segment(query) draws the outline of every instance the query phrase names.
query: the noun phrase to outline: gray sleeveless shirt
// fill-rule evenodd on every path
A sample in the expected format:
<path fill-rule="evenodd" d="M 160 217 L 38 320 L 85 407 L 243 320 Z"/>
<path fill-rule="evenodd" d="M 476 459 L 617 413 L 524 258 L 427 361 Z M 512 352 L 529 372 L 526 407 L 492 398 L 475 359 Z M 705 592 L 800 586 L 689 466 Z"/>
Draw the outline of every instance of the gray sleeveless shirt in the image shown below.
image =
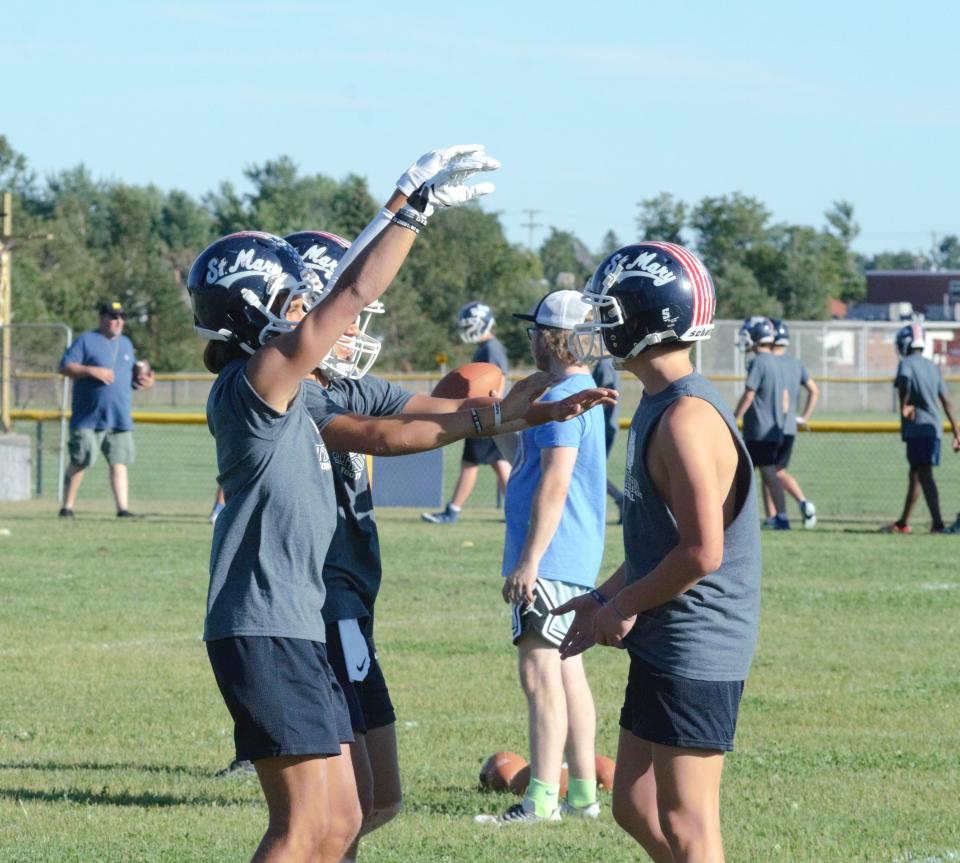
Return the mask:
<path fill-rule="evenodd" d="M 736 476 L 738 512 L 724 532 L 724 548 L 721 566 L 686 592 L 640 615 L 626 640 L 629 652 L 656 671 L 699 680 L 745 680 L 756 644 L 760 606 L 761 544 L 752 465 L 737 431 L 734 416 L 717 389 L 696 372 L 674 382 L 657 395 L 644 395 L 631 423 L 627 447 L 623 519 L 626 583 L 630 584 L 649 574 L 679 542 L 676 522 L 647 471 L 646 452 L 648 438 L 666 409 L 682 396 L 700 398 L 713 406 L 732 430 L 741 461 Z"/>

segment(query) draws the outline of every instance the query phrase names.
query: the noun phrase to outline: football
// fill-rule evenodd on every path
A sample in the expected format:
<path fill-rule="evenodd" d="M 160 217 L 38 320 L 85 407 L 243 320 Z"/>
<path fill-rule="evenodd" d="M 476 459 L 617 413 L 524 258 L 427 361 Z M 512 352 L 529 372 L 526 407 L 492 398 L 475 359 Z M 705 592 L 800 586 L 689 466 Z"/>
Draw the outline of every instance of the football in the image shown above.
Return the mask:
<path fill-rule="evenodd" d="M 510 787 L 511 781 L 522 767 L 529 773 L 529 768 L 525 767 L 527 763 L 522 757 L 512 751 L 501 751 L 493 754 L 486 760 L 481 769 L 479 777 L 481 787 L 487 789 L 500 792 L 507 791 Z"/>
<path fill-rule="evenodd" d="M 615 762 L 607 756 L 596 754 L 595 761 L 596 776 L 599 787 L 608 791 L 612 791 L 615 768 Z"/>
<path fill-rule="evenodd" d="M 510 783 L 510 791 L 519 796 L 524 795 L 530 780 L 530 766 L 526 765 L 515 775 Z M 566 795 L 568 784 L 568 768 L 565 762 L 561 769 L 559 796 L 562 797 Z"/>
<path fill-rule="evenodd" d="M 150 364 L 147 360 L 139 360 L 134 365 L 134 381 L 139 382 L 148 377 L 152 371 Z"/>
<path fill-rule="evenodd" d="M 439 381 L 430 394 L 439 398 L 460 399 L 490 396 L 491 390 L 502 394 L 504 383 L 503 373 L 495 364 L 477 362 L 467 364 L 451 371 Z"/>

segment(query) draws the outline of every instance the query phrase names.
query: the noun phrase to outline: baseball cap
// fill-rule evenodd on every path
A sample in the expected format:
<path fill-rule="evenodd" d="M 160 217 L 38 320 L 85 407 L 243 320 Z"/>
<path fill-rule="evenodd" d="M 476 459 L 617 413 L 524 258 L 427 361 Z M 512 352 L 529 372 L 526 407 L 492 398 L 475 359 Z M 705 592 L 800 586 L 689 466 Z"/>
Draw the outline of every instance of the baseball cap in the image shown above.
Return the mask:
<path fill-rule="evenodd" d="M 549 293 L 539 300 L 527 314 L 514 313 L 514 317 L 532 322 L 539 326 L 568 330 L 572 330 L 576 325 L 584 323 L 592 307 L 583 297 L 581 292 L 574 290 L 560 290 Z"/>
<path fill-rule="evenodd" d="M 118 301 L 111 301 L 109 302 L 103 302 L 99 307 L 99 314 L 104 315 L 109 315 L 115 318 L 125 318 L 125 312 L 122 304 Z"/>

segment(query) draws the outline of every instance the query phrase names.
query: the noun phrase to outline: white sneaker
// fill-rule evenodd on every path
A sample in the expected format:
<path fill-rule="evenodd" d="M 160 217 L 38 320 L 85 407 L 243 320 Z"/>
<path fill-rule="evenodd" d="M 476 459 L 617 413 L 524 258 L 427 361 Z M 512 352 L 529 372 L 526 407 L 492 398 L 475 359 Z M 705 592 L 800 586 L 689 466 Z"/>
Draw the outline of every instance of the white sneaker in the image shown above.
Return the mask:
<path fill-rule="evenodd" d="M 580 807 L 573 806 L 565 799 L 561 802 L 560 811 L 561 817 L 573 817 L 597 819 L 600 814 L 600 805 L 598 800 L 586 806 Z"/>
<path fill-rule="evenodd" d="M 500 815 L 482 814 L 474 816 L 474 822 L 490 824 L 497 826 L 520 825 L 531 825 L 546 822 L 561 821 L 560 809 L 555 809 L 549 817 L 542 817 L 535 814 L 533 802 L 525 798 L 521 803 L 513 805 Z"/>
<path fill-rule="evenodd" d="M 815 527 L 817 523 L 816 508 L 814 504 L 808 500 L 803 502 L 800 506 L 801 513 L 803 518 L 803 525 L 804 529 L 811 529 Z"/>

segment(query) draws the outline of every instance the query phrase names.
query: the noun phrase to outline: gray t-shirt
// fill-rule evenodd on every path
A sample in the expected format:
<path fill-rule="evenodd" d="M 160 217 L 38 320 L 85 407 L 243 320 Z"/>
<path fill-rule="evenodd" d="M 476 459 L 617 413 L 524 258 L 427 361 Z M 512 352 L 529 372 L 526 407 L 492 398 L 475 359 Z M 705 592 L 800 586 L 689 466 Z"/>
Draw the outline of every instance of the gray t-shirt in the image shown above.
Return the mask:
<path fill-rule="evenodd" d="M 625 642 L 628 650 L 650 668 L 691 679 L 736 681 L 746 679 L 757 640 L 760 607 L 761 545 L 752 465 L 736 429 L 733 414 L 716 388 L 698 373 L 691 373 L 653 396 L 644 394 L 631 423 L 627 447 L 623 518 L 626 584 L 636 582 L 652 572 L 679 542 L 676 522 L 647 470 L 646 445 L 664 411 L 680 397 L 702 398 L 714 407 L 728 425 L 738 448 L 740 461 L 737 477 L 738 513 L 724 531 L 722 565 L 682 594 L 639 615 Z"/>
<path fill-rule="evenodd" d="M 743 438 L 748 441 L 778 442 L 782 440 L 786 418 L 783 405 L 785 385 L 784 369 L 778 358 L 770 352 L 758 352 L 749 367 L 746 383 L 746 388 L 755 392 L 753 402 L 743 417 Z"/>
<path fill-rule="evenodd" d="M 363 454 L 330 451 L 337 507 L 337 525 L 324 565 L 323 576 L 327 594 L 322 616 L 326 622 L 371 616 L 382 578 L 380 549 L 366 459 Z M 335 380 L 327 390 L 318 383 L 308 382 L 305 387 L 307 409 L 321 432 L 337 416 L 349 413 L 371 416 L 389 416 L 401 413 L 413 394 L 394 384 L 368 374 L 360 380 Z"/>
<path fill-rule="evenodd" d="M 217 479 L 225 494 L 225 506 L 215 523 L 210 561 L 210 577 L 204 635 L 206 641 L 235 636 L 268 636 L 326 641 L 321 614 L 326 593 L 320 572 L 336 522 L 336 505 L 330 461 L 322 441 L 306 409 L 303 386 L 287 412 L 278 412 L 259 397 L 245 377 L 246 359 L 229 362 L 213 384 L 207 403 L 207 424 L 216 441 L 219 475 Z"/>
<path fill-rule="evenodd" d="M 809 380 L 809 374 L 806 368 L 798 358 L 788 354 L 774 355 L 781 365 L 784 381 L 784 385 L 789 397 L 789 404 L 783 432 L 785 436 L 795 436 L 797 432 L 797 407 L 801 389 Z"/>
<path fill-rule="evenodd" d="M 508 374 L 508 360 L 506 352 L 502 344 L 495 336 L 483 342 L 479 343 L 473 357 L 473 362 L 483 362 L 490 363 L 499 367 L 505 376 Z"/>
<path fill-rule="evenodd" d="M 901 436 L 903 440 L 925 437 L 940 437 L 942 433 L 942 423 L 939 407 L 939 397 L 947 395 L 946 386 L 940 370 L 935 364 L 917 352 L 901 359 L 896 373 L 895 386 L 906 390 L 905 404 L 913 406 L 916 410 L 915 419 L 911 421 L 901 416 Z"/>

